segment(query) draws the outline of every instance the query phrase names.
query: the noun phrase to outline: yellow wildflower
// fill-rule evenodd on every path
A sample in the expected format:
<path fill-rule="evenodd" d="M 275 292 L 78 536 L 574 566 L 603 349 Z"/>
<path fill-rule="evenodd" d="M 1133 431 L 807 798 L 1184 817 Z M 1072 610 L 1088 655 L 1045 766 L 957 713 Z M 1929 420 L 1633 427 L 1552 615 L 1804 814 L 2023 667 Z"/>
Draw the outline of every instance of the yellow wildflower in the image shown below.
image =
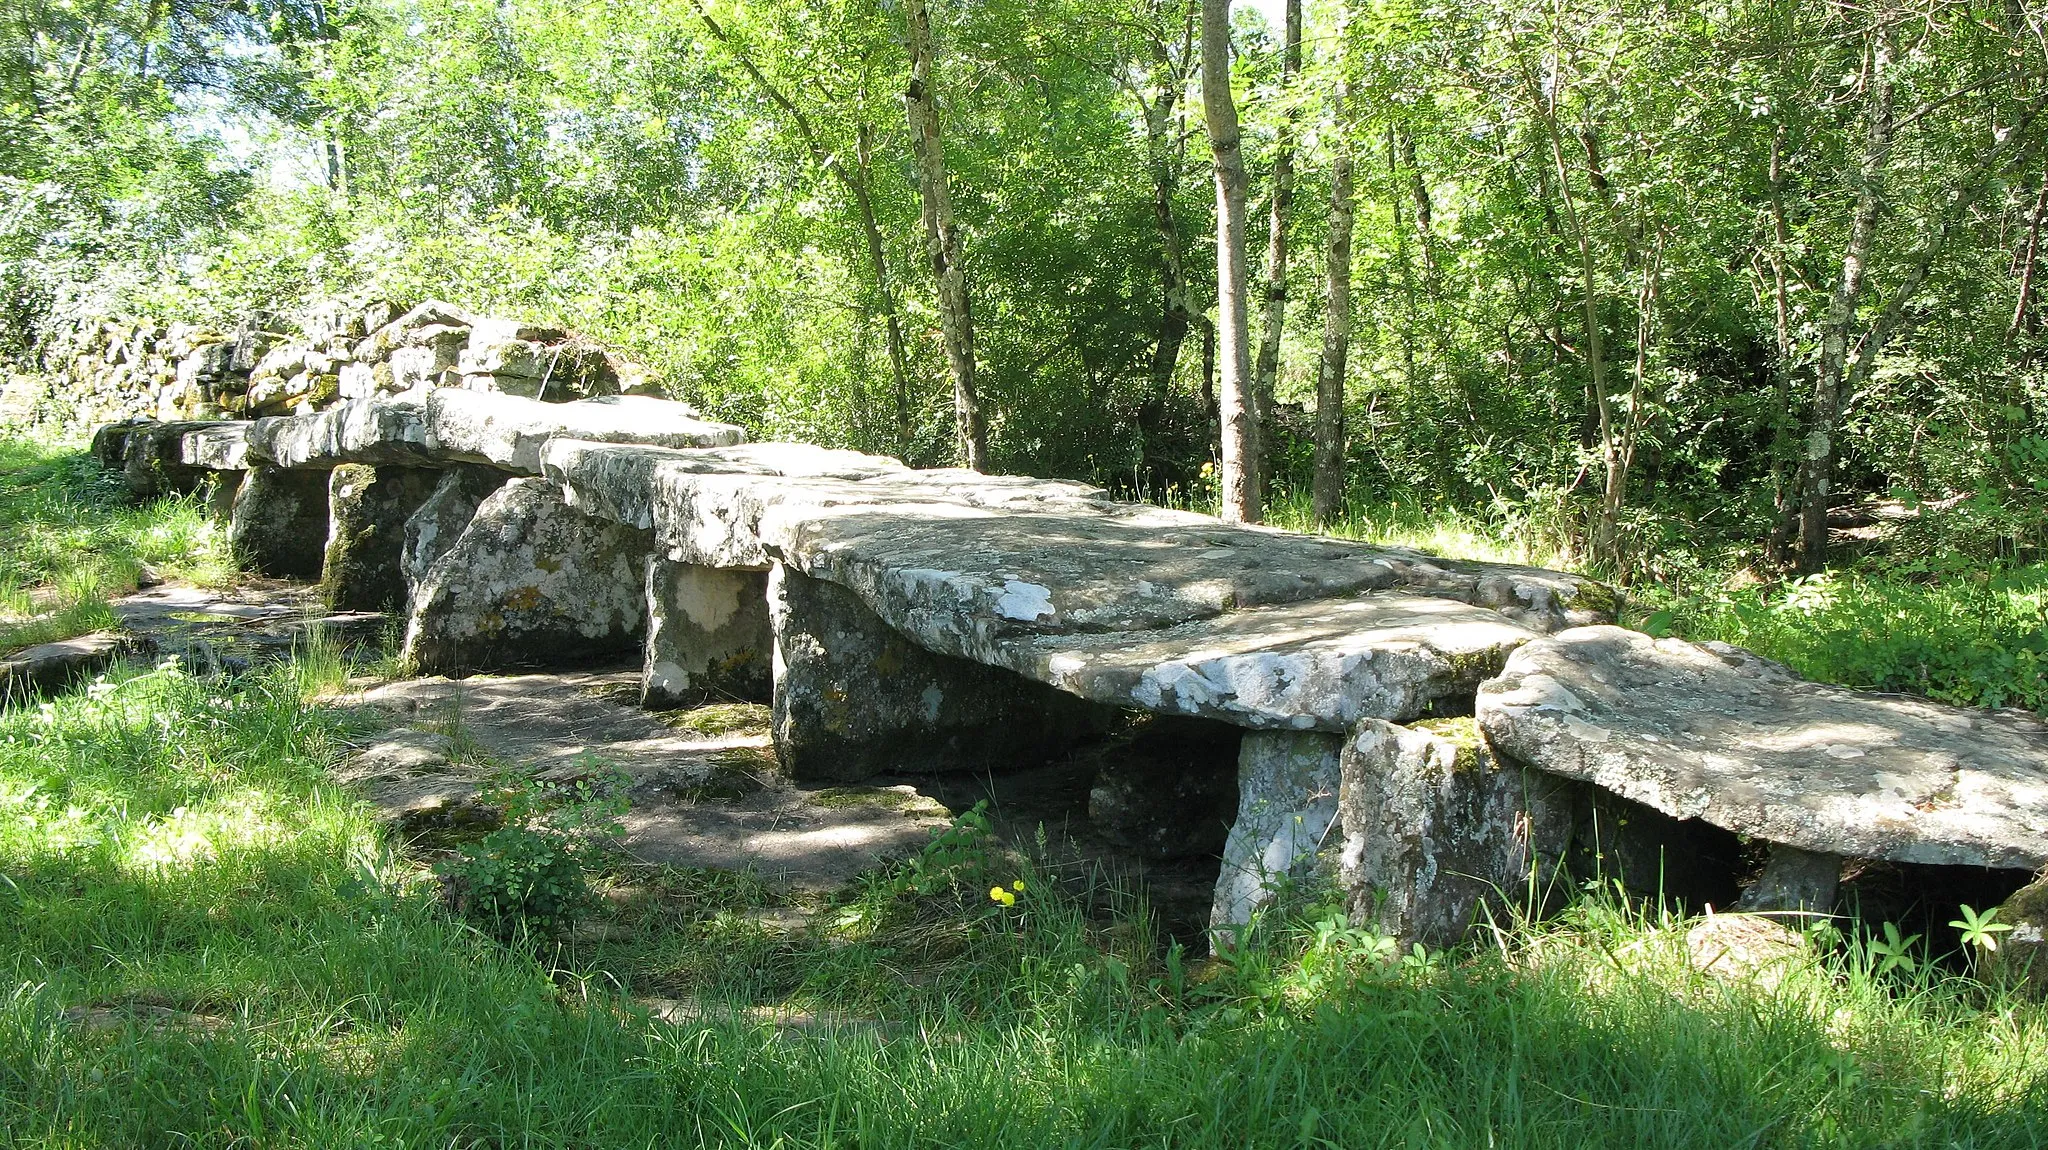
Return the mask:
<path fill-rule="evenodd" d="M 1003 903 L 1008 896 L 1008 892 L 1004 891 L 1000 886 L 990 888 L 989 895 L 990 899 L 994 902 Z"/>
<path fill-rule="evenodd" d="M 1019 879 L 1012 884 L 1014 891 L 1021 892 L 1027 890 L 1025 880 Z"/>

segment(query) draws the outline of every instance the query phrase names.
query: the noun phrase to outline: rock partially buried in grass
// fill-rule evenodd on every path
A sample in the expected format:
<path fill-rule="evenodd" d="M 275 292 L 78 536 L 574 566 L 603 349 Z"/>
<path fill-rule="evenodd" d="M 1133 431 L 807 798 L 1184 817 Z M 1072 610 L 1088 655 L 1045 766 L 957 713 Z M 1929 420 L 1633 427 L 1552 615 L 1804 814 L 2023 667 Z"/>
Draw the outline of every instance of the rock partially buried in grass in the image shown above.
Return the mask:
<path fill-rule="evenodd" d="M 28 648 L 0 659 L 0 701 L 10 697 L 55 692 L 106 669 L 117 659 L 136 650 L 134 640 L 117 632 L 104 631 Z"/>
<path fill-rule="evenodd" d="M 1724 982 L 1748 982 L 1767 990 L 1775 990 L 1790 972 L 1814 957 L 1804 937 L 1795 929 L 1773 918 L 1751 914 L 1710 914 L 1689 929 L 1685 940 L 1689 964 L 1695 969 Z"/>
<path fill-rule="evenodd" d="M 1996 948 L 1985 955 L 1987 973 L 2024 988 L 2037 997 L 2048 997 L 2048 875 L 2044 875 L 2012 895 L 1999 907 L 1995 921 L 2013 927 L 2010 931 L 1996 932 L 1992 941 Z"/>

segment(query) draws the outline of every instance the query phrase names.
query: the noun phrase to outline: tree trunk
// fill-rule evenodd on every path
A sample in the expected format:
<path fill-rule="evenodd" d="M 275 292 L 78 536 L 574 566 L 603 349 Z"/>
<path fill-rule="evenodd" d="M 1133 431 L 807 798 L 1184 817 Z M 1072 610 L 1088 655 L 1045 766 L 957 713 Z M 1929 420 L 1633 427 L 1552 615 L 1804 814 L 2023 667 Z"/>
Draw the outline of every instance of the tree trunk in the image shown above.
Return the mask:
<path fill-rule="evenodd" d="M 1796 468 L 1791 467 L 1793 450 L 1792 376 L 1796 349 L 1789 298 L 1789 278 L 1786 261 L 1790 237 L 1783 199 L 1783 152 L 1784 128 L 1781 123 L 1773 133 L 1768 170 L 1772 236 L 1767 258 L 1771 269 L 1777 355 L 1773 366 L 1774 418 L 1770 471 L 1775 512 L 1765 550 L 1767 560 L 1774 565 L 1784 564 L 1791 535 L 1796 527 Z"/>
<path fill-rule="evenodd" d="M 1255 364 L 1253 396 L 1255 407 L 1255 451 L 1263 465 L 1271 465 L 1271 445 L 1275 442 L 1273 413 L 1282 334 L 1285 321 L 1288 255 L 1287 223 L 1294 195 L 1293 140 L 1297 115 L 1291 104 L 1285 107 L 1276 138 L 1269 206 L 1269 226 L 1259 343 Z M 1301 69 L 1301 0 L 1286 0 L 1280 97 L 1285 102 Z M 1269 474 L 1262 474 L 1260 488 L 1264 491 Z"/>
<path fill-rule="evenodd" d="M 903 96 L 917 164 L 928 248 L 937 286 L 941 328 L 954 385 L 956 426 L 961 454 L 967 467 L 977 471 L 988 470 L 986 426 L 977 391 L 973 321 L 964 261 L 964 244 L 951 209 L 933 76 L 934 64 L 929 15 L 923 0 L 905 0 L 905 42 L 911 58 L 911 77 Z"/>
<path fill-rule="evenodd" d="M 1345 435 L 1344 406 L 1350 320 L 1351 244 L 1354 216 L 1351 158 L 1344 137 L 1348 81 L 1345 73 L 1349 2 L 1339 2 L 1336 32 L 1336 75 L 1331 94 L 1332 131 L 1331 193 L 1325 261 L 1325 302 L 1322 344 L 1318 367 L 1312 491 L 1312 510 L 1317 526 L 1328 527 L 1342 511 L 1345 492 Z"/>
<path fill-rule="evenodd" d="M 1218 322 L 1217 342 L 1221 378 L 1219 402 L 1222 494 L 1220 513 L 1224 521 L 1255 523 L 1260 520 L 1259 466 L 1248 340 L 1247 275 L 1245 264 L 1247 178 L 1243 161 L 1237 114 L 1231 90 L 1229 24 L 1231 0 L 1202 0 L 1201 59 L 1204 114 L 1211 145 L 1217 202 Z"/>
<path fill-rule="evenodd" d="M 1152 184 L 1152 204 L 1155 228 L 1160 247 L 1160 312 L 1148 374 L 1149 386 L 1137 419 L 1140 470 L 1151 471 L 1150 449 L 1166 413 L 1181 351 L 1191 327 L 1201 319 L 1192 304 L 1185 268 L 1185 246 L 1176 211 L 1183 156 L 1184 118 L 1181 101 L 1186 85 L 1194 31 L 1194 5 L 1184 6 L 1178 57 L 1161 34 L 1152 40 L 1153 74 L 1129 86 L 1146 125 L 1146 160 Z"/>
<path fill-rule="evenodd" d="M 1878 30 L 1874 38 L 1873 56 L 1866 91 L 1866 142 L 1856 170 L 1856 200 L 1842 265 L 1822 327 L 1822 344 L 1809 416 L 1809 430 L 1803 459 L 1800 569 L 1808 574 L 1821 570 L 1826 563 L 1828 505 L 1834 458 L 1833 432 L 1841 413 L 1850 334 L 1862 293 L 1867 264 L 1881 213 L 1880 177 L 1892 136 L 1891 44 L 1888 31 Z"/>

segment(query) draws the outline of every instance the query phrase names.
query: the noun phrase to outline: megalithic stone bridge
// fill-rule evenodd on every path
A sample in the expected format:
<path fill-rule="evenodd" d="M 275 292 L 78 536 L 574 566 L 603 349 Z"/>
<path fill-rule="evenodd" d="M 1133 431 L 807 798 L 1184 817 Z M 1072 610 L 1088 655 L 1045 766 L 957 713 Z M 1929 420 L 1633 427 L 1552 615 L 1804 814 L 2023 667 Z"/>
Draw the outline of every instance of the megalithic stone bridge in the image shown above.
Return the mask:
<path fill-rule="evenodd" d="M 1239 801 L 1210 920 L 1219 931 L 1240 926 L 1320 855 L 1340 854 L 1355 913 L 1432 944 L 1457 938 L 1481 905 L 1556 882 L 1588 832 L 1622 836 L 1716 826 L 1779 844 L 1749 900 L 1762 908 L 1831 902 L 1841 854 L 2029 869 L 2048 863 L 2048 730 L 2031 717 L 1969 713 L 1802 684 L 1779 668 L 1616 630 L 1614 595 L 1582 577 L 1245 526 L 1118 500 L 1085 484 L 909 468 L 891 459 L 794 443 L 755 443 L 677 403 L 625 396 L 559 403 L 443 387 L 355 400 L 319 413 L 236 422 L 126 423 L 102 429 L 94 449 L 141 494 L 211 485 L 241 559 L 260 572 L 325 581 L 338 603 L 405 612 L 404 656 L 422 673 L 461 673 L 642 655 L 644 701 L 666 707 L 717 696 L 770 696 L 777 754 L 797 779 L 853 779 L 881 771 L 985 770 L 1046 759 L 1102 731 L 1121 711 L 1199 718 L 1240 728 Z M 1792 749 L 1761 772 L 1728 767 L 1763 748 Z M 1812 727 L 1854 724 L 1855 734 L 1815 744 Z M 1461 735 L 1430 719 L 1474 713 Z M 1635 833 L 1614 810 L 1644 803 Z M 1806 802 L 1816 786 L 1845 799 Z"/>

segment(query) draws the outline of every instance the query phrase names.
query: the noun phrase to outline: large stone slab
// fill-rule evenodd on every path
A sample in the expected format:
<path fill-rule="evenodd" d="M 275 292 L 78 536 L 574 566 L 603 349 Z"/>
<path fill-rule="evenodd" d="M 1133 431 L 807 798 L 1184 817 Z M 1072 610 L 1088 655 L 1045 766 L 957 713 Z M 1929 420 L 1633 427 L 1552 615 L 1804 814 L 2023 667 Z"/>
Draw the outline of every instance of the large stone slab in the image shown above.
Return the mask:
<path fill-rule="evenodd" d="M 540 479 L 514 479 L 484 501 L 453 546 L 435 562 L 414 596 L 402 657 L 421 674 L 455 674 L 494 669 L 540 666 L 560 667 L 638 655 L 645 627 L 644 570 L 650 552 L 646 533 L 586 515 L 562 503 L 560 490 Z"/>
<path fill-rule="evenodd" d="M 1239 801 L 1237 816 L 1226 841 L 1210 917 L 1211 936 L 1222 944 L 1231 941 L 1286 889 L 1288 883 L 1308 876 L 1338 814 L 1341 738 L 1317 732 L 1251 731 L 1242 737 L 1238 771 Z"/>
<path fill-rule="evenodd" d="M 772 696 L 774 641 L 767 603 L 768 572 L 672 563 L 658 556 L 650 559 L 646 576 L 649 618 L 642 689 L 642 705 L 658 710 L 696 705 L 709 701 L 769 701 Z"/>
<path fill-rule="evenodd" d="M 405 522 L 399 564 L 410 601 L 437 561 L 451 549 L 472 520 L 479 505 L 507 482 L 508 477 L 495 469 L 477 465 L 455 464 L 440 471 L 435 488 Z"/>
<path fill-rule="evenodd" d="M 879 619 L 848 590 L 778 565 L 770 574 L 768 596 L 775 640 L 772 732 L 780 761 L 795 779 L 852 781 L 877 774 L 984 771 L 1040 762 L 1106 727 L 1109 715 L 1079 700 L 1002 671 L 925 651 Z"/>
<path fill-rule="evenodd" d="M 135 649 L 134 641 L 124 634 L 109 631 L 95 633 L 22 649 L 0 657 L 0 705 L 39 693 L 55 692 L 103 670 Z"/>
<path fill-rule="evenodd" d="M 182 459 L 185 465 L 219 471 L 240 471 L 248 468 L 248 437 L 252 424 L 248 421 L 227 421 L 209 424 L 187 432 L 181 442 Z"/>
<path fill-rule="evenodd" d="M 247 433 L 247 458 L 256 463 L 283 468 L 330 468 L 343 463 L 422 465 L 435 463 L 443 456 L 428 427 L 426 404 L 416 394 L 349 400 L 326 411 L 305 415 L 275 417 L 256 420 Z"/>
<path fill-rule="evenodd" d="M 408 589 L 401 562 L 409 519 L 438 487 L 440 472 L 419 468 L 344 464 L 331 471 L 329 488 L 330 526 L 323 571 L 323 588 L 329 608 L 338 611 L 395 611 L 406 605 Z"/>
<path fill-rule="evenodd" d="M 216 425 L 210 421 L 178 421 L 174 422 L 147 422 L 131 425 L 121 439 L 120 467 L 131 499 L 144 501 L 172 494 L 188 494 L 198 489 L 208 473 L 204 469 L 190 465 L 185 461 L 184 442 L 188 434 L 206 431 Z"/>
<path fill-rule="evenodd" d="M 1484 913 L 1505 925 L 1517 910 L 1538 913 L 1557 903 L 1575 886 L 1565 868 L 1582 800 L 1580 784 L 1493 757 L 1469 717 L 1408 728 L 1378 720 L 1363 720 L 1343 748 L 1339 805 L 1342 824 L 1341 876 L 1353 921 L 1392 934 L 1404 945 L 1419 941 L 1435 948 L 1455 944 Z"/>
<path fill-rule="evenodd" d="M 1244 726 L 1341 732 L 1362 716 L 1408 719 L 1466 699 L 1516 645 L 1559 625 L 1611 617 L 1613 597 L 1596 583 L 1533 569 L 1434 560 L 1419 554 L 1261 529 L 1226 527 L 1207 517 L 1112 501 L 1096 488 L 1060 482 L 902 469 L 895 461 L 813 457 L 779 445 L 700 451 L 654 451 L 557 439 L 549 444 L 542 463 L 579 508 L 654 531 L 657 544 L 676 560 L 717 567 L 778 563 L 851 589 L 878 616 L 928 650 L 1010 670 L 1108 705 L 1218 719 Z"/>
<path fill-rule="evenodd" d="M 1591 783 L 1677 818 L 1696 818 L 1734 832 L 1814 853 L 1918 863 L 2037 869 L 2048 863 L 2048 725 L 2024 713 L 1961 709 L 1911 697 L 1857 691 L 1805 681 L 1786 668 L 1733 648 L 1655 638 L 1614 627 L 1574 629 L 1520 648 L 1477 696 L 1477 717 L 1494 747 L 1522 763 Z"/>
<path fill-rule="evenodd" d="M 738 444 L 746 438 L 743 428 L 704 420 L 688 405 L 640 396 L 609 396 L 567 403 L 549 403 L 498 393 L 442 388 L 429 392 L 426 403 L 429 426 L 443 458 L 489 464 L 525 475 L 541 475 L 541 448 L 554 437 L 594 442 L 640 444 L 668 447 L 710 447 Z"/>
<path fill-rule="evenodd" d="M 229 548 L 239 563 L 262 575 L 313 581 L 321 578 L 329 530 L 328 477 L 325 471 L 289 470 L 265 466 L 252 467 L 235 494 L 228 527 Z"/>

